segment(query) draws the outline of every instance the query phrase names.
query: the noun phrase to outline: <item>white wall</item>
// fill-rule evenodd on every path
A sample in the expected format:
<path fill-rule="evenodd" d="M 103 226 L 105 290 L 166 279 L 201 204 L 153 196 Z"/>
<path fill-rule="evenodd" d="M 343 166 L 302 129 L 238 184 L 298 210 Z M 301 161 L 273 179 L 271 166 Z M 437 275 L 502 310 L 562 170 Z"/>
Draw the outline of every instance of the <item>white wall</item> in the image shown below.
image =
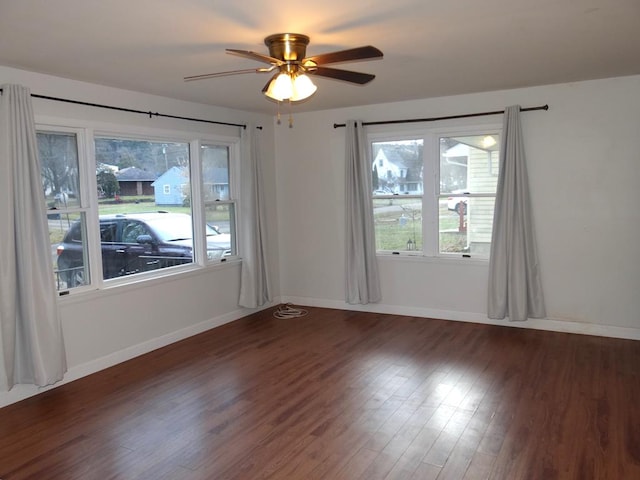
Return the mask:
<path fill-rule="evenodd" d="M 344 128 L 334 129 L 332 124 L 355 118 L 367 121 L 418 118 L 497 110 L 509 105 L 535 106 L 549 104 L 550 110 L 522 114 L 529 173 L 548 320 L 529 321 L 516 326 L 640 338 L 640 194 L 640 76 L 602 80 L 317 112 L 294 115 L 294 128 L 276 127 L 278 214 L 280 234 L 281 285 L 285 300 L 308 305 L 350 308 L 344 301 L 344 239 L 345 235 L 344 198 Z M 379 260 L 382 279 L 382 302 L 359 309 L 493 323 L 486 318 L 487 265 L 481 262 L 419 260 L 385 256 Z M 502 122 L 500 117 L 487 117 L 481 121 Z"/>
<path fill-rule="evenodd" d="M 104 291 L 60 297 L 59 301 L 69 369 L 64 382 L 72 380 L 188 336 L 247 315 L 252 311 L 237 307 L 240 279 L 240 262 L 232 262 L 211 269 L 173 277 L 169 280 L 153 281 L 108 289 Z M 236 111 L 88 84 L 4 67 L 0 67 L 0 83 L 17 83 L 29 87 L 32 93 L 141 110 L 241 124 L 253 122 L 264 127 L 261 134 L 264 148 L 262 157 L 267 183 L 266 187 L 270 268 L 274 275 L 272 285 L 275 298 L 279 297 L 278 270 L 277 229 L 268 227 L 277 224 L 277 214 L 275 208 L 275 179 L 273 126 L 271 117 Z M 149 128 L 239 136 L 239 127 L 227 127 L 146 116 L 73 105 L 34 98 L 36 121 L 40 119 L 83 120 L 108 124 L 116 124 L 120 127 Z M 39 392 L 35 387 L 20 385 L 8 392 L 0 392 L 0 407 Z"/>
<path fill-rule="evenodd" d="M 344 303 L 344 129 L 334 129 L 332 125 L 355 117 L 366 121 L 426 117 L 500 109 L 509 104 L 532 106 L 549 103 L 550 111 L 523 114 L 532 197 L 549 319 L 526 322 L 517 326 L 583 332 L 640 339 L 640 230 L 638 213 L 640 176 L 640 76 L 631 77 L 300 114 L 294 113 L 294 129 L 275 125 L 270 117 L 190 103 L 37 74 L 0 66 L 0 83 L 19 83 L 30 87 L 34 93 L 159 112 L 240 123 L 253 122 L 263 125 L 269 248 L 275 298 L 307 305 L 354 308 Z M 250 313 L 237 307 L 240 264 L 228 264 L 216 269 L 158 282 L 61 299 L 60 307 L 70 369 L 66 382 L 160 346 Z M 489 323 L 486 317 L 486 263 L 421 259 L 381 258 L 383 301 L 359 309 Z M 78 119 L 136 126 L 207 132 L 215 126 L 94 109 L 35 99 L 36 116 Z M 32 387 L 20 386 L 0 395 L 0 407 L 38 391 Z M 496 117 L 483 120 L 495 124 Z"/>

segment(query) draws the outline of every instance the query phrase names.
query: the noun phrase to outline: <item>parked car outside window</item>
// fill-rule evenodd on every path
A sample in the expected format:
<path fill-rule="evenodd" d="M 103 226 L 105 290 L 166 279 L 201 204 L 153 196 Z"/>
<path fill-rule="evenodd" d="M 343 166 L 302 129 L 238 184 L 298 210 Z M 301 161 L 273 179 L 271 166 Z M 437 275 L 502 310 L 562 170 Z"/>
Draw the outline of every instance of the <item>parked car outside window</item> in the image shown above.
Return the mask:
<path fill-rule="evenodd" d="M 104 215 L 99 217 L 101 242 L 103 278 L 109 279 L 193 262 L 193 236 L 191 215 L 182 213 L 151 212 L 147 213 Z M 79 221 L 72 224 L 62 241 L 57 248 L 57 262 L 59 274 L 68 288 L 84 285 L 84 258 L 82 236 L 82 226 Z M 208 259 L 218 259 L 231 254 L 231 235 L 220 232 L 215 226 L 206 225 Z"/>

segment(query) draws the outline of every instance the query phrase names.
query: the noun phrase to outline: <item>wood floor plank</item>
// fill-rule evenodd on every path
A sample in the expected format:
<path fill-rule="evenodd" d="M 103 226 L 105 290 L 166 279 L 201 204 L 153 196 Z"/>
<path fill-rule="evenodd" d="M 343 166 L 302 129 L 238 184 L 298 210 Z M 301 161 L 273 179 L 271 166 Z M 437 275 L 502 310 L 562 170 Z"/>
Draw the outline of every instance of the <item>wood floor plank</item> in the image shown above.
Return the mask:
<path fill-rule="evenodd" d="M 421 463 L 414 473 L 410 480 L 437 480 L 438 477 L 441 471 L 441 467 L 439 467 L 429 464 L 425 463 Z"/>
<path fill-rule="evenodd" d="M 132 480 L 161 479 L 200 480 L 334 480 L 347 479 L 566 480 L 640 478 L 640 342 L 400 316 L 311 308 L 304 318 L 279 320 L 267 310 L 182 341 L 0 410 L 0 478 L 4 480 Z"/>
<path fill-rule="evenodd" d="M 379 455 L 379 453 L 368 449 L 362 449 L 357 451 L 344 467 L 335 476 L 336 480 L 340 479 L 349 480 L 359 479 L 365 470 L 366 471 Z"/>
<path fill-rule="evenodd" d="M 431 429 L 425 427 L 416 435 L 411 443 L 403 453 L 388 474 L 385 480 L 404 480 L 412 477 L 414 473 L 421 467 L 422 461 L 425 455 L 431 448 L 437 439 L 441 432 L 440 430 Z M 438 472 L 441 470 L 438 467 Z"/>
<path fill-rule="evenodd" d="M 467 470 L 461 480 L 487 480 L 490 476 L 495 460 L 494 456 L 483 454 L 476 451 L 473 456 Z"/>

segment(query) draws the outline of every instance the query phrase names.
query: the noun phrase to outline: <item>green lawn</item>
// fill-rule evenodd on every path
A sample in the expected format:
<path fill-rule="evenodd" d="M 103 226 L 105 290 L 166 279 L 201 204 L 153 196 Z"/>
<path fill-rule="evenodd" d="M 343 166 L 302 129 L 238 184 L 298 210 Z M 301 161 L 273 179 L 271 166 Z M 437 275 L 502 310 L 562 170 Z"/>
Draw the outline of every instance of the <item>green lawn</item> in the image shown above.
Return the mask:
<path fill-rule="evenodd" d="M 392 201 L 386 200 L 375 202 L 374 219 L 376 235 L 376 249 L 387 251 L 408 251 L 408 244 L 412 246 L 414 250 L 420 251 L 423 247 L 422 228 L 422 211 L 415 206 L 415 200 L 407 199 L 393 199 Z M 458 215 L 447 210 L 446 205 L 441 205 L 439 210 L 440 234 L 440 252 L 463 252 L 466 246 L 466 234 L 458 232 L 459 222 Z"/>
<path fill-rule="evenodd" d="M 121 197 L 118 203 L 114 202 L 112 199 L 99 201 L 99 215 L 115 214 L 138 213 L 146 212 L 165 211 L 175 213 L 185 213 L 190 214 L 190 207 L 184 206 L 156 206 L 153 197 Z"/>

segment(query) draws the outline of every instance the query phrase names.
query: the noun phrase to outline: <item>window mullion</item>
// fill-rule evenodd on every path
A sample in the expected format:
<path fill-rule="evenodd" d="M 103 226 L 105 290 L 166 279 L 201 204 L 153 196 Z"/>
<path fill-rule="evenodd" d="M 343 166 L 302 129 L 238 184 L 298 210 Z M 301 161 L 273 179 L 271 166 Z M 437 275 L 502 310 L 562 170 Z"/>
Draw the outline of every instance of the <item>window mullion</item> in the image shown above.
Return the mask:
<path fill-rule="evenodd" d="M 89 284 L 99 287 L 103 283 L 102 256 L 98 208 L 98 200 L 94 192 L 98 190 L 96 177 L 97 167 L 95 152 L 94 133 L 92 129 L 85 129 L 84 147 L 80 150 L 84 153 L 84 159 L 81 159 L 81 165 L 86 165 L 83 175 L 84 179 L 83 185 L 86 186 L 86 191 L 83 197 L 86 204 L 86 226 L 88 258 L 90 280 Z"/>
<path fill-rule="evenodd" d="M 239 223 L 241 207 L 241 176 L 240 174 L 242 162 L 240 142 L 236 142 L 229 146 L 229 150 L 230 158 L 235 160 L 230 162 L 229 166 L 230 172 L 230 193 L 229 197 L 233 210 L 233 224 L 231 225 L 232 251 L 237 257 L 242 257 L 242 253 L 240 245 L 237 240 L 238 238 Z"/>
<path fill-rule="evenodd" d="M 195 257 L 193 261 L 200 265 L 204 265 L 207 261 L 206 248 L 205 220 L 202 189 L 203 184 L 201 158 L 202 154 L 201 143 L 198 139 L 189 143 L 190 146 L 191 192 L 191 205 L 193 218 L 194 240 L 193 248 Z"/>
<path fill-rule="evenodd" d="M 428 256 L 433 256 L 437 254 L 438 248 L 438 226 L 439 204 L 439 165 L 437 151 L 438 145 L 433 134 L 426 134 L 424 141 L 424 162 L 423 179 L 425 187 L 424 202 L 425 221 L 423 222 L 424 254 Z"/>

